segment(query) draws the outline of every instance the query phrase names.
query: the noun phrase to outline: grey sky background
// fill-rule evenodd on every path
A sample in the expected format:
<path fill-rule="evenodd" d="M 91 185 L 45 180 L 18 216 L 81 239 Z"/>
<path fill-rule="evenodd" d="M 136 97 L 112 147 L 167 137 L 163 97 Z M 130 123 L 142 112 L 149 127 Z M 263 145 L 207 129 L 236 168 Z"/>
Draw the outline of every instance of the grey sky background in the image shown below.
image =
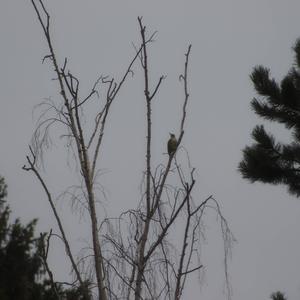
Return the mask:
<path fill-rule="evenodd" d="M 245 1 L 231 0 L 180 1 L 176 0 L 152 1 L 131 0 L 123 1 L 104 1 L 54 0 L 45 2 L 52 17 L 52 39 L 60 60 L 68 57 L 70 70 L 81 79 L 82 93 L 89 91 L 98 75 L 111 75 L 119 79 L 134 54 L 132 43 L 139 44 L 137 16 L 142 16 L 149 31 L 158 30 L 156 41 L 149 50 L 152 84 L 162 75 L 167 75 L 153 107 L 154 127 L 153 155 L 155 164 L 165 161 L 166 142 L 170 131 L 178 132 L 183 91 L 177 77 L 183 70 L 184 57 L 188 44 L 192 43 L 189 78 L 190 98 L 186 128 L 183 144 L 188 149 L 192 165 L 197 168 L 197 186 L 195 198 L 201 200 L 211 194 L 218 200 L 237 240 L 229 268 L 234 300 L 267 299 L 272 292 L 279 290 L 285 292 L 289 300 L 300 299 L 300 246 L 299 229 L 300 200 L 288 195 L 286 188 L 245 182 L 236 171 L 243 147 L 251 142 L 250 133 L 255 124 L 262 123 L 250 110 L 249 103 L 255 94 L 248 76 L 255 65 L 260 64 L 270 68 L 273 76 L 278 80 L 288 71 L 294 61 L 292 47 L 300 34 L 300 1 L 260 0 Z M 53 68 L 49 63 L 40 63 L 48 51 L 30 1 L 2 0 L 0 4 L 0 34 L 1 38 L 0 73 L 1 99 L 0 122 L 1 143 L 0 152 L 0 174 L 5 177 L 9 187 L 9 203 L 15 216 L 20 216 L 23 222 L 39 217 L 38 230 L 45 231 L 56 226 L 42 190 L 32 175 L 21 170 L 35 125 L 32 110 L 45 96 L 58 100 Z M 145 162 L 145 112 L 142 80 L 140 69 L 136 64 L 134 77 L 127 82 L 113 107 L 105 138 L 100 166 L 103 171 L 101 182 L 105 188 L 107 199 L 102 202 L 108 214 L 116 215 L 121 209 L 135 206 L 139 198 L 139 187 Z M 224 299 L 224 288 L 222 246 L 214 215 L 208 218 L 207 241 L 203 248 L 203 262 L 206 270 L 201 289 L 193 284 L 189 286 L 185 299 Z M 60 146 L 59 131 L 53 130 L 55 144 L 47 154 L 45 179 L 58 194 L 66 186 L 71 184 L 73 177 L 71 168 L 64 163 L 67 157 L 64 146 Z M 88 240 L 87 219 L 69 214 L 68 201 L 58 201 L 58 206 L 75 247 L 79 248 Z M 59 280 L 63 279 L 69 268 L 62 246 L 57 241 L 50 258 Z M 269 123 L 265 127 L 284 140 L 289 140 L 288 131 Z M 122 152 L 119 143 L 122 139 Z"/>

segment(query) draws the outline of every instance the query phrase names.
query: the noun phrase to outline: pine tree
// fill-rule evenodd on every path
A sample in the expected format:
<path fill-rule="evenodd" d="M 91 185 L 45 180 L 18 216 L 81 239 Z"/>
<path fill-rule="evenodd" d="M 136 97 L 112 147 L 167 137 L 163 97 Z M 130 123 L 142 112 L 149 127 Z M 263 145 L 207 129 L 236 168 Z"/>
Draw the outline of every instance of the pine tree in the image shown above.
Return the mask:
<path fill-rule="evenodd" d="M 35 238 L 35 227 L 37 222 L 36 218 L 26 225 L 22 225 L 18 218 L 14 223 L 9 223 L 10 211 L 9 207 L 6 203 L 7 187 L 3 177 L 0 176 L 0 300 L 58 300 L 57 295 L 52 288 L 50 282 L 46 278 L 45 273 L 40 255 L 39 248 L 40 239 Z M 67 300 L 90 300 L 92 295 L 83 296 L 84 294 L 80 288 L 73 287 L 69 289 L 64 289 L 61 284 L 57 284 L 57 289 L 59 292 L 60 299 Z"/>
<path fill-rule="evenodd" d="M 287 300 L 287 299 L 283 293 L 279 291 L 278 291 L 274 293 L 272 293 L 270 298 L 273 300 Z"/>
<path fill-rule="evenodd" d="M 251 106 L 255 113 L 266 120 L 281 123 L 291 132 L 291 141 L 285 144 L 277 141 L 273 135 L 266 132 L 263 125 L 258 125 L 253 129 L 252 136 L 255 142 L 250 146 L 246 146 L 243 151 L 243 159 L 239 165 L 239 170 L 243 177 L 253 182 L 258 181 L 265 183 L 275 184 L 283 184 L 287 186 L 290 193 L 300 197 L 300 38 L 294 47 L 295 55 L 295 64 L 279 84 L 270 75 L 270 70 L 262 66 L 255 67 L 250 77 L 254 85 L 256 91 L 260 97 L 254 98 L 251 102 Z"/>
<path fill-rule="evenodd" d="M 2 176 L 0 179 L 0 299 L 6 300 L 15 299 L 25 300 L 30 299 L 42 299 L 42 292 L 43 288 L 42 284 L 37 282 L 38 275 L 42 273 L 42 263 L 35 248 L 34 229 L 36 224 L 36 220 L 31 221 L 28 225 L 23 226 L 18 219 L 13 224 L 9 224 L 10 209 L 6 203 L 6 185 Z"/>

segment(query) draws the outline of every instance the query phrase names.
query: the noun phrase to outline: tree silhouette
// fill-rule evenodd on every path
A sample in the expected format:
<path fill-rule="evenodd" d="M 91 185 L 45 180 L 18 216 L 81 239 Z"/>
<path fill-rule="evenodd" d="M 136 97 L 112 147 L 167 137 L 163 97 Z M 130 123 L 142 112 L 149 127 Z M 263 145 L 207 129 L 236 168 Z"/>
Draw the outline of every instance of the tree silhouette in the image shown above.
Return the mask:
<path fill-rule="evenodd" d="M 288 143 L 277 142 L 275 138 L 272 134 L 266 132 L 263 125 L 258 125 L 253 129 L 252 136 L 255 141 L 253 145 L 245 147 L 243 151 L 243 159 L 239 165 L 239 170 L 243 177 L 253 182 L 258 181 L 265 183 L 275 184 L 283 184 L 287 186 L 290 193 L 300 197 L 300 75 L 299 71 L 300 63 L 300 40 L 298 40 L 294 48 L 295 54 L 295 65 L 282 80 L 280 84 L 271 78 L 269 69 L 262 66 L 256 66 L 253 71 L 250 77 L 254 85 L 256 91 L 260 97 L 254 98 L 251 102 L 251 107 L 257 115 L 267 120 L 283 124 L 291 133 L 291 141 Z"/>
<path fill-rule="evenodd" d="M 274 300 L 287 300 L 287 299 L 283 293 L 279 291 L 275 292 L 271 294 L 271 299 Z"/>
<path fill-rule="evenodd" d="M 38 254 L 34 237 L 34 230 L 36 223 L 36 219 L 23 226 L 18 218 L 13 224 L 9 224 L 10 209 L 6 203 L 6 185 L 3 178 L 0 179 L 0 299 L 6 300 L 7 299 L 42 299 L 42 295 L 43 285 L 37 281 L 39 275 L 42 275 L 42 262 Z"/>
<path fill-rule="evenodd" d="M 69 300 L 89 300 L 90 296 L 86 297 L 83 291 L 79 288 L 74 288 L 64 289 L 62 284 L 56 284 L 53 289 L 53 283 L 45 278 L 45 270 L 41 253 L 41 248 L 43 240 L 34 236 L 37 219 L 33 220 L 26 225 L 22 225 L 19 219 L 16 219 L 14 223 L 9 223 L 10 211 L 9 207 L 6 203 L 7 189 L 4 178 L 0 176 L 0 300 L 56 300 L 60 299 Z"/>

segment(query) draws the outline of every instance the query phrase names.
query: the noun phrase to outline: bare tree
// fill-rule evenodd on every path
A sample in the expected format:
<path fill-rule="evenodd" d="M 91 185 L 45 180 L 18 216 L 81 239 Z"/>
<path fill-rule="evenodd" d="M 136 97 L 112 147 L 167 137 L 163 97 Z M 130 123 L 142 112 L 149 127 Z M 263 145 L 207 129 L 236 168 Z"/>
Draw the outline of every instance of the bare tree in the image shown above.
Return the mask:
<path fill-rule="evenodd" d="M 74 157 L 78 164 L 82 182 L 80 186 L 81 195 L 72 196 L 87 209 L 91 220 L 91 229 L 93 268 L 97 298 L 102 300 L 113 299 L 181 299 L 186 281 L 190 275 L 203 267 L 200 260 L 199 246 L 201 241 L 204 210 L 213 208 L 220 218 L 225 250 L 225 276 L 228 285 L 227 266 L 227 258 L 233 237 L 215 199 L 211 195 L 204 200 L 194 199 L 192 194 L 196 181 L 194 176 L 195 170 L 189 164 L 183 167 L 181 162 L 177 160 L 177 152 L 186 153 L 181 145 L 184 135 L 184 129 L 189 98 L 188 83 L 188 68 L 191 49 L 190 44 L 185 55 L 184 71 L 179 78 L 183 85 L 183 100 L 177 144 L 177 151 L 169 154 L 166 162 L 154 167 L 151 159 L 152 151 L 152 104 L 165 77 L 159 77 L 153 89 L 150 88 L 150 68 L 148 62 L 148 44 L 154 40 L 155 33 L 148 35 L 140 17 L 138 18 L 141 40 L 140 46 L 135 48 L 135 53 L 119 82 L 107 76 L 99 76 L 88 95 L 80 97 L 80 81 L 68 69 L 67 58 L 60 67 L 52 42 L 50 31 L 50 16 L 42 0 L 31 0 L 48 45 L 50 54 L 45 56 L 43 60 L 50 60 L 54 67 L 62 101 L 60 104 L 48 99 L 40 105 L 43 110 L 37 126 L 24 170 L 32 171 L 42 186 L 45 192 L 59 229 L 59 235 L 65 246 L 75 277 L 74 285 L 79 285 L 87 300 L 89 293 L 86 282 L 93 279 L 87 277 L 87 270 L 79 267 L 80 261 L 74 257 L 63 225 L 63 221 L 56 208 L 52 194 L 43 178 L 38 162 L 43 160 L 43 151 L 48 142 L 50 128 L 54 124 L 61 124 L 65 130 L 64 136 L 74 151 Z M 147 134 L 145 175 L 141 198 L 136 208 L 125 211 L 117 218 L 108 218 L 100 220 L 97 211 L 97 200 L 96 193 L 98 162 L 100 151 L 111 106 L 132 70 L 132 66 L 138 60 L 143 71 Z M 95 96 L 98 100 L 92 131 L 89 131 L 83 121 L 87 106 Z M 45 245 L 41 256 L 54 287 L 55 280 L 47 261 L 51 231 Z M 180 243 L 172 243 L 170 237 L 179 226 L 182 230 Z M 104 97 L 99 97 L 98 91 L 100 86 L 105 90 Z M 170 174 L 175 179 L 175 184 L 171 185 Z"/>

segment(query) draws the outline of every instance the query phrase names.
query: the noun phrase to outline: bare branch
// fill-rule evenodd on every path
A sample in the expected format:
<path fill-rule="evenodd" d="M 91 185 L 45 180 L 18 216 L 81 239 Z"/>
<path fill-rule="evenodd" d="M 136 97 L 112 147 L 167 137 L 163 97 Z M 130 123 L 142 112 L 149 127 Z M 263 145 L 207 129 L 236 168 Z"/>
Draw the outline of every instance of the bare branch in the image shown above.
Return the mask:
<path fill-rule="evenodd" d="M 30 146 L 30 151 L 32 155 L 32 159 L 28 156 L 26 157 L 29 165 L 27 168 L 24 164 L 23 169 L 27 171 L 32 171 L 42 186 L 46 194 L 47 198 L 52 210 L 59 228 L 61 234 L 65 245 L 66 251 L 67 254 L 69 258 L 77 278 L 80 283 L 81 286 L 84 286 L 83 281 L 79 272 L 76 264 L 67 238 L 60 218 L 58 214 L 55 206 L 50 192 L 45 182 L 35 167 L 36 157 L 31 147 Z"/>
<path fill-rule="evenodd" d="M 160 86 L 163 79 L 165 79 L 165 76 L 161 76 L 159 79 L 159 80 L 153 92 L 149 98 L 150 98 L 151 101 L 152 99 L 156 94 Z"/>
<path fill-rule="evenodd" d="M 52 271 L 51 271 L 47 261 L 49 248 L 51 235 L 52 233 L 52 229 L 47 237 L 46 242 L 45 239 L 46 238 L 45 234 L 40 233 L 40 237 L 38 243 L 39 244 L 38 246 L 40 257 L 42 260 L 44 266 L 48 275 L 50 280 L 51 286 L 58 300 L 62 299 L 61 298 L 58 291 L 57 287 L 55 283 Z"/>

